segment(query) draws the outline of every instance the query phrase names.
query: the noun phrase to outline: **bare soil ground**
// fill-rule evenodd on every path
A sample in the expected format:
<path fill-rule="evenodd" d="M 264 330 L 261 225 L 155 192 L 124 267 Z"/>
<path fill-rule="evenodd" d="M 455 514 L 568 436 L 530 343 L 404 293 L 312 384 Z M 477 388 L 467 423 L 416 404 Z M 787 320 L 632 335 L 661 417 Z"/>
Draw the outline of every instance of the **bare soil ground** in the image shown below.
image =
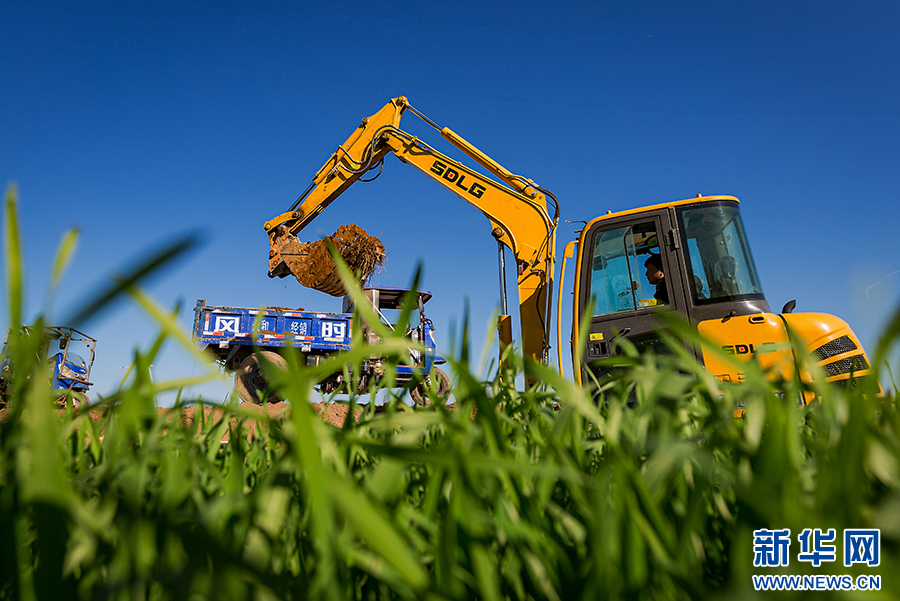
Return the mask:
<path fill-rule="evenodd" d="M 312 403 L 315 409 L 325 422 L 337 427 L 342 427 L 349 410 L 348 405 L 336 404 Z M 242 403 L 239 407 L 243 410 L 273 417 L 285 415 L 290 405 L 283 402 L 260 405 L 248 403 Z M 198 421 L 198 413 L 200 408 L 195 406 L 180 408 L 182 423 L 190 424 Z M 209 406 L 203 406 L 205 419 L 218 420 L 222 418 L 223 411 L 221 407 Z M 158 412 L 162 417 L 174 413 L 172 409 L 159 407 Z M 358 418 L 361 413 L 361 409 L 354 409 L 354 417 Z M 377 407 L 375 412 L 379 412 Z"/>
<path fill-rule="evenodd" d="M 350 408 L 346 404 L 333 403 L 329 404 L 321 403 L 311 403 L 316 411 L 325 422 L 336 427 L 342 428 Z M 260 405 L 243 402 L 240 406 L 244 411 L 272 417 L 285 416 L 290 405 L 283 402 Z M 187 406 L 176 410 L 169 408 L 160 407 L 156 409 L 160 416 L 170 416 L 179 415 L 182 423 L 188 426 L 195 423 L 199 426 L 199 416 L 200 406 Z M 223 419 L 223 407 L 211 405 L 203 405 L 204 421 Z M 97 409 L 90 414 L 94 422 L 99 421 L 103 417 L 104 409 Z M 8 409 L 0 406 L 0 422 L 5 421 L 8 413 Z M 354 419 L 358 419 L 364 408 L 354 409 Z M 376 405 L 375 410 L 376 414 L 385 411 L 385 407 Z M 65 409 L 60 409 L 58 413 L 62 414 Z M 253 427 L 251 422 L 246 426 Z"/>
<path fill-rule="evenodd" d="M 336 403 L 327 404 L 323 403 L 311 403 L 324 422 L 339 428 L 342 427 L 350 409 L 347 405 Z M 158 407 L 157 411 L 159 415 L 172 419 L 178 415 L 183 425 L 189 425 L 196 424 L 199 429 L 200 423 L 199 414 L 200 406 L 188 406 L 177 409 Z M 285 416 L 291 405 L 283 402 L 260 405 L 245 403 L 240 405 L 242 410 L 272 417 Z M 213 420 L 213 423 L 221 419 L 223 415 L 223 408 L 219 406 L 203 405 L 204 421 Z M 96 422 L 102 419 L 104 411 L 101 407 L 91 412 L 91 419 Z M 8 412 L 7 408 L 0 408 L 0 422 L 5 421 Z M 358 419 L 365 408 L 361 407 L 353 409 L 354 419 Z M 375 405 L 375 414 L 384 412 L 386 408 L 381 405 Z M 244 426 L 253 429 L 256 423 L 249 419 Z M 454 404 L 449 404 L 448 408 L 452 409 Z M 236 425 L 237 419 L 232 421 Z M 60 408 L 60 414 L 64 411 Z"/>

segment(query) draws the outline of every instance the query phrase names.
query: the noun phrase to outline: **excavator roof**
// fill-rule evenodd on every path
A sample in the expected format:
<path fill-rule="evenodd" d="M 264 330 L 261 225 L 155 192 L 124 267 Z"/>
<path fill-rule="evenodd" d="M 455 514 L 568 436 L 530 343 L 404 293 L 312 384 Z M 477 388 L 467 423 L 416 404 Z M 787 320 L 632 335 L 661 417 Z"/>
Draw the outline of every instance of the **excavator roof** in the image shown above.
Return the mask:
<path fill-rule="evenodd" d="M 698 197 L 681 200 L 668 202 L 642 207 L 615 212 L 609 211 L 605 214 L 597 217 L 590 221 L 585 229 L 596 222 L 615 217 L 642 213 L 669 207 L 673 207 L 698 203 L 715 202 L 723 202 L 721 201 L 740 203 L 736 197 L 719 195 L 713 196 L 706 196 L 698 195 Z"/>

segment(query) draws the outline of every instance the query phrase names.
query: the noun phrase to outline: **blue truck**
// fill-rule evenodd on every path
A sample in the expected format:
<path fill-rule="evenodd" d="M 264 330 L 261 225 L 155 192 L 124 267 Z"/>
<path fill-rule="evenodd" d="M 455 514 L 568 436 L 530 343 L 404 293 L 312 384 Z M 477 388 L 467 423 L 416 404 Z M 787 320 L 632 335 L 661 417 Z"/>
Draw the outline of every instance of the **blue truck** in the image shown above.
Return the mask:
<path fill-rule="evenodd" d="M 317 365 L 332 355 L 350 350 L 354 324 L 352 302 L 345 296 L 341 312 L 322 312 L 270 306 L 263 309 L 208 305 L 205 299 L 198 300 L 195 307 L 193 338 L 199 346 L 212 352 L 225 371 L 234 374 L 235 387 L 242 401 L 251 403 L 276 402 L 282 400 L 269 386 L 259 364 L 260 355 L 278 367 L 287 369 L 286 362 L 279 353 L 279 349 L 288 346 L 297 348 L 308 365 Z M 364 292 L 383 322 L 391 329 L 402 329 L 411 341 L 424 347 L 424 352 L 410 348 L 408 363 L 396 366 L 394 382 L 399 387 L 415 382 L 410 388 L 410 395 L 414 402 L 421 405 L 429 403 L 425 389 L 431 386 L 433 377 L 437 397 L 442 400 L 450 394 L 450 380 L 446 373 L 435 366 L 446 362 L 436 352 L 433 323 L 426 317 L 424 307 L 432 295 L 426 290 L 417 290 L 417 311 L 412 311 L 410 324 L 391 323 L 390 314 L 399 314 L 402 301 L 410 289 L 395 287 L 365 287 Z M 357 393 L 367 394 L 370 383 L 379 384 L 384 376 L 385 362 L 382 357 L 372 357 L 363 362 L 359 375 L 353 379 L 358 382 Z M 350 383 L 345 381 L 344 373 L 334 373 L 317 383 L 317 388 L 324 393 L 346 390 Z M 363 340 L 371 344 L 378 343 L 377 336 L 362 323 Z M 254 354 L 254 342 L 259 350 Z"/>
<path fill-rule="evenodd" d="M 90 375 L 95 356 L 96 339 L 89 336 L 73 328 L 61 326 L 44 327 L 43 345 L 40 352 L 52 369 L 52 377 L 51 388 L 58 400 L 63 401 L 70 391 L 74 406 L 90 403 L 86 392 L 91 388 Z M 3 348 L 3 357 L 0 363 L 0 401 L 5 405 L 10 392 L 11 372 L 15 368 L 6 351 L 11 331 L 8 331 Z M 27 333 L 30 327 L 26 326 L 22 330 Z"/>

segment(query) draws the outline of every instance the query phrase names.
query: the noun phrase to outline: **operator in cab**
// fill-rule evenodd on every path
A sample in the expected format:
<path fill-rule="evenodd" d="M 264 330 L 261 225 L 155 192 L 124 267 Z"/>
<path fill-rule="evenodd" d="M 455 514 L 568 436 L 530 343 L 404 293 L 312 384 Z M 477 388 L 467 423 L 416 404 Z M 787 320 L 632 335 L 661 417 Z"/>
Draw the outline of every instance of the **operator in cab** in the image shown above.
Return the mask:
<path fill-rule="evenodd" d="M 657 254 L 651 254 L 644 263 L 646 270 L 645 276 L 650 284 L 656 286 L 654 297 L 658 304 L 669 304 L 669 299 L 666 285 L 661 256 Z"/>

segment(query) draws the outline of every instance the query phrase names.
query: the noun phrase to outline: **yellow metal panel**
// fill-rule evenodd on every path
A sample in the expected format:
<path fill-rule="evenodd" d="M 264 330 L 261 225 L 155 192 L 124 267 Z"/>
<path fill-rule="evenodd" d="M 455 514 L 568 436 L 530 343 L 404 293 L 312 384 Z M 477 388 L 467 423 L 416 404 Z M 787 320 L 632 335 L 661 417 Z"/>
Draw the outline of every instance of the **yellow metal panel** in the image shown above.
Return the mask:
<path fill-rule="evenodd" d="M 743 382 L 745 378 L 745 370 L 739 364 L 755 361 L 775 379 L 791 377 L 794 363 L 784 324 L 777 315 L 767 313 L 703 321 L 698 324 L 698 331 L 708 342 L 702 346 L 704 366 L 721 382 Z M 738 363 L 722 358 L 722 353 Z"/>
<path fill-rule="evenodd" d="M 826 381 L 833 382 L 846 381 L 850 376 L 850 362 L 855 356 L 864 361 L 865 366 L 871 365 L 858 338 L 845 321 L 835 316 L 821 313 L 791 313 L 782 316 L 794 337 L 804 342 L 808 351 L 813 354 L 811 359 L 823 367 L 827 364 L 844 361 L 848 363 L 846 370 L 841 369 L 837 375 L 826 375 Z M 823 360 L 814 352 L 821 347 L 846 336 L 857 348 L 829 355 Z M 861 369 L 857 367 L 854 371 L 854 377 L 872 374 L 870 369 Z M 862 364 L 857 360 L 857 366 Z"/>
<path fill-rule="evenodd" d="M 716 349 L 741 362 L 755 361 L 768 373 L 771 380 L 793 378 L 796 364 L 801 366 L 799 374 L 801 381 L 812 382 L 813 376 L 804 356 L 796 357 L 789 343 L 789 335 L 802 344 L 813 362 L 821 366 L 859 356 L 869 366 L 868 360 L 857 337 L 843 320 L 831 315 L 819 313 L 797 313 L 784 315 L 764 314 L 738 317 L 722 320 L 708 320 L 698 324 L 698 330 Z M 704 364 L 720 381 L 741 382 L 744 378 L 744 369 L 712 352 L 708 343 L 703 349 Z M 844 336 L 850 339 L 856 348 L 842 353 L 836 353 L 822 360 L 813 351 Z M 826 376 L 825 380 L 831 382 L 849 379 L 849 369 L 836 375 Z M 866 375 L 872 372 L 868 369 L 859 369 L 854 375 Z"/>
<path fill-rule="evenodd" d="M 782 315 L 796 337 L 806 342 L 810 351 L 815 349 L 830 341 L 846 335 L 861 349 L 861 344 L 847 323 L 836 316 L 820 313 L 793 313 Z"/>

